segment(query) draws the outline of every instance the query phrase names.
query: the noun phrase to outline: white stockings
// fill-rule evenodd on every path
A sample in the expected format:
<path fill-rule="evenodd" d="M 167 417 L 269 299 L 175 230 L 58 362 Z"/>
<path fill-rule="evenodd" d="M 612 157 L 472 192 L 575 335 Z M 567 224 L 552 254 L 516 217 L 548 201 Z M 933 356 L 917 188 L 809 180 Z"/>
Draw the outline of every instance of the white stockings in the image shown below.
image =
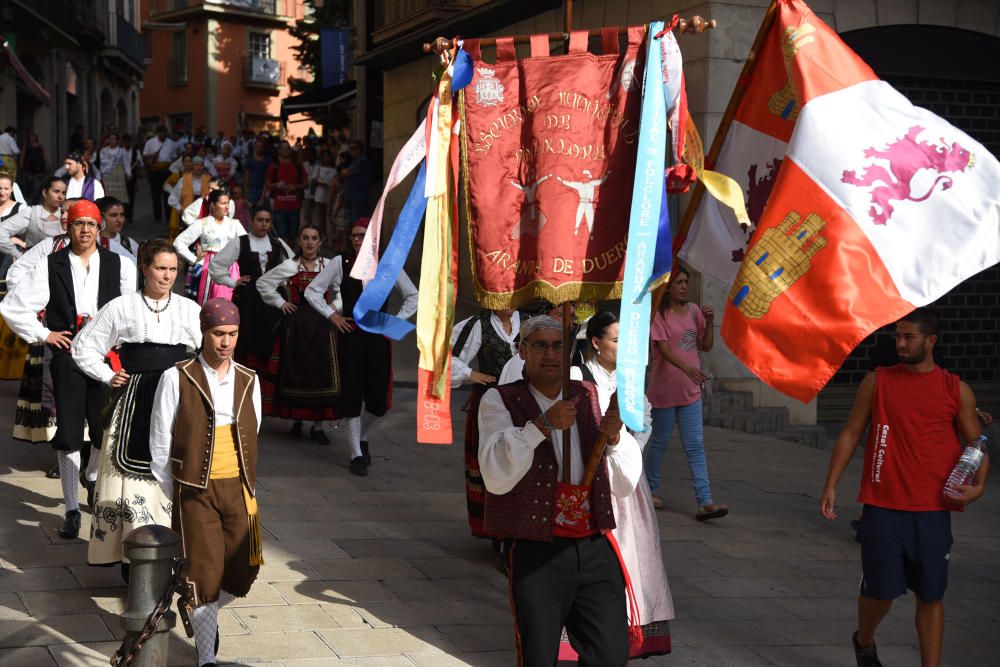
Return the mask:
<path fill-rule="evenodd" d="M 79 476 L 81 464 L 81 456 L 79 451 L 74 452 L 58 451 L 57 455 L 60 474 L 60 479 L 66 512 L 79 510 L 78 494 L 79 484 Z"/>
<path fill-rule="evenodd" d="M 196 647 L 198 652 L 198 664 L 216 663 L 215 640 L 218 633 L 218 601 L 195 607 L 191 613 L 191 622 L 194 630 Z"/>

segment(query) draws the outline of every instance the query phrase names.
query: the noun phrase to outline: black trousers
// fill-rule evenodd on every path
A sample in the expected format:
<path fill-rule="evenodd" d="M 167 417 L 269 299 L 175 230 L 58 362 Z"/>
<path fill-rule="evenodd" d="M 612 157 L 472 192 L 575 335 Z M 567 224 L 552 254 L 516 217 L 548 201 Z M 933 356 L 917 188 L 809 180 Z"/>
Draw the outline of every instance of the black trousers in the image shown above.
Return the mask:
<path fill-rule="evenodd" d="M 54 449 L 65 451 L 83 451 L 83 460 L 84 466 L 89 456 L 89 447 L 85 447 L 83 439 L 84 421 L 88 424 L 90 441 L 95 448 L 100 448 L 103 434 L 102 411 L 108 400 L 110 391 L 108 386 L 84 374 L 72 359 L 68 351 L 54 349 L 50 365 L 57 416 L 57 430 L 51 442 Z"/>
<path fill-rule="evenodd" d="M 170 175 L 169 170 L 149 169 L 147 173 L 151 194 L 153 213 L 155 222 L 160 223 L 163 221 L 163 214 L 165 210 L 169 213 L 169 208 L 166 203 L 167 196 L 163 189 L 164 183 Z"/>
<path fill-rule="evenodd" d="M 358 329 L 348 334 L 341 334 L 339 340 L 341 379 L 342 388 L 337 415 L 348 418 L 361 416 L 362 403 L 366 411 L 376 416 L 382 416 L 387 413 L 391 379 L 391 344 L 385 337 Z"/>
<path fill-rule="evenodd" d="M 549 543 L 516 539 L 510 553 L 510 575 L 511 597 L 517 631 L 518 664 L 525 667 L 553 667 L 556 663 L 562 630 L 565 626 L 571 644 L 578 654 L 580 667 L 613 667 L 625 665 L 629 657 L 628 625 L 624 579 L 619 561 L 606 537 L 597 535 L 581 539 L 555 538 Z"/>

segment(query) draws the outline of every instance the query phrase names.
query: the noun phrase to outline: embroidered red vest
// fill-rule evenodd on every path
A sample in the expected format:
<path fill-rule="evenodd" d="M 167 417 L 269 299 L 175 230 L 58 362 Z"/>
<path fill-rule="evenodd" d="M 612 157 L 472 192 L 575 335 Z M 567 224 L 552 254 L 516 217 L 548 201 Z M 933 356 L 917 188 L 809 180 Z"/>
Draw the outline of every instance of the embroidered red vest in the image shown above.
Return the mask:
<path fill-rule="evenodd" d="M 486 492 L 484 518 L 486 531 L 500 537 L 544 541 L 552 541 L 558 467 L 551 441 L 546 439 L 535 448 L 531 468 L 511 491 L 502 495 Z M 585 397 L 578 403 L 577 420 L 583 458 L 587 461 L 599 434 L 598 425 L 601 413 L 596 390 L 589 384 L 572 381 L 568 398 Z M 531 393 L 527 382 L 523 380 L 497 388 L 515 427 L 522 427 L 539 416 L 541 409 Z M 599 466 L 592 488 L 590 502 L 596 529 L 603 533 L 615 528 L 610 486 L 605 453 Z"/>

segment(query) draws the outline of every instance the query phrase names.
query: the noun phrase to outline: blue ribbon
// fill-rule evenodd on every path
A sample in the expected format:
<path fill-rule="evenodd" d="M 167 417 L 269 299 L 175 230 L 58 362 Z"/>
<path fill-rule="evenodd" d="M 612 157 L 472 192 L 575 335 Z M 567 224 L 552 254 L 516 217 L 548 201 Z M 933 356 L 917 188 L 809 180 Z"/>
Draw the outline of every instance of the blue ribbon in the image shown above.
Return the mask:
<path fill-rule="evenodd" d="M 452 91 L 456 92 L 469 84 L 473 77 L 473 71 L 472 60 L 468 53 L 460 47 L 457 52 L 453 67 L 452 80 Z"/>
<path fill-rule="evenodd" d="M 426 175 L 426 159 L 421 165 L 386 250 L 379 263 L 374 278 L 366 285 L 353 310 L 354 321 L 363 331 L 383 335 L 393 340 L 400 340 L 415 329 L 415 325 L 404 319 L 380 311 L 386 301 L 402 270 L 420 225 L 428 202 L 424 194 Z"/>
<path fill-rule="evenodd" d="M 670 273 L 672 269 L 672 259 L 673 251 L 672 235 L 670 224 L 666 186 L 666 179 L 664 179 L 660 212 L 652 272 L 646 286 L 647 290 L 651 289 L 652 284 Z"/>
<path fill-rule="evenodd" d="M 663 30 L 663 21 L 651 23 L 647 35 L 647 51 L 641 112 L 639 140 L 626 252 L 617 362 L 617 381 L 620 413 L 623 421 L 633 431 L 644 431 L 645 371 L 648 360 L 651 296 L 646 288 L 653 270 L 660 220 L 665 210 L 664 181 L 666 142 L 666 116 L 661 69 L 661 51 L 659 43 L 651 37 Z"/>

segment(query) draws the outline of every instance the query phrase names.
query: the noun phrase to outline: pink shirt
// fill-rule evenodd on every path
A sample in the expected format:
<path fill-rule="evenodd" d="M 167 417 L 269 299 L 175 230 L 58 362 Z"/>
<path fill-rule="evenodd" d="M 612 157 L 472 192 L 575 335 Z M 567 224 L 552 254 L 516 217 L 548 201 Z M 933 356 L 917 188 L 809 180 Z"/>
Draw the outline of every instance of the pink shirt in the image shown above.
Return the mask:
<path fill-rule="evenodd" d="M 701 387 L 692 380 L 679 368 L 668 362 L 658 350 L 656 345 L 656 341 L 666 341 L 672 352 L 686 364 L 697 368 L 700 364 L 698 344 L 703 338 L 706 332 L 704 317 L 699 308 L 690 304 L 685 314 L 674 313 L 668 309 L 658 312 L 652 320 L 650 330 L 652 345 L 651 357 L 652 361 L 650 378 L 647 391 L 647 396 L 653 408 L 664 408 L 690 405 L 701 398 Z"/>

